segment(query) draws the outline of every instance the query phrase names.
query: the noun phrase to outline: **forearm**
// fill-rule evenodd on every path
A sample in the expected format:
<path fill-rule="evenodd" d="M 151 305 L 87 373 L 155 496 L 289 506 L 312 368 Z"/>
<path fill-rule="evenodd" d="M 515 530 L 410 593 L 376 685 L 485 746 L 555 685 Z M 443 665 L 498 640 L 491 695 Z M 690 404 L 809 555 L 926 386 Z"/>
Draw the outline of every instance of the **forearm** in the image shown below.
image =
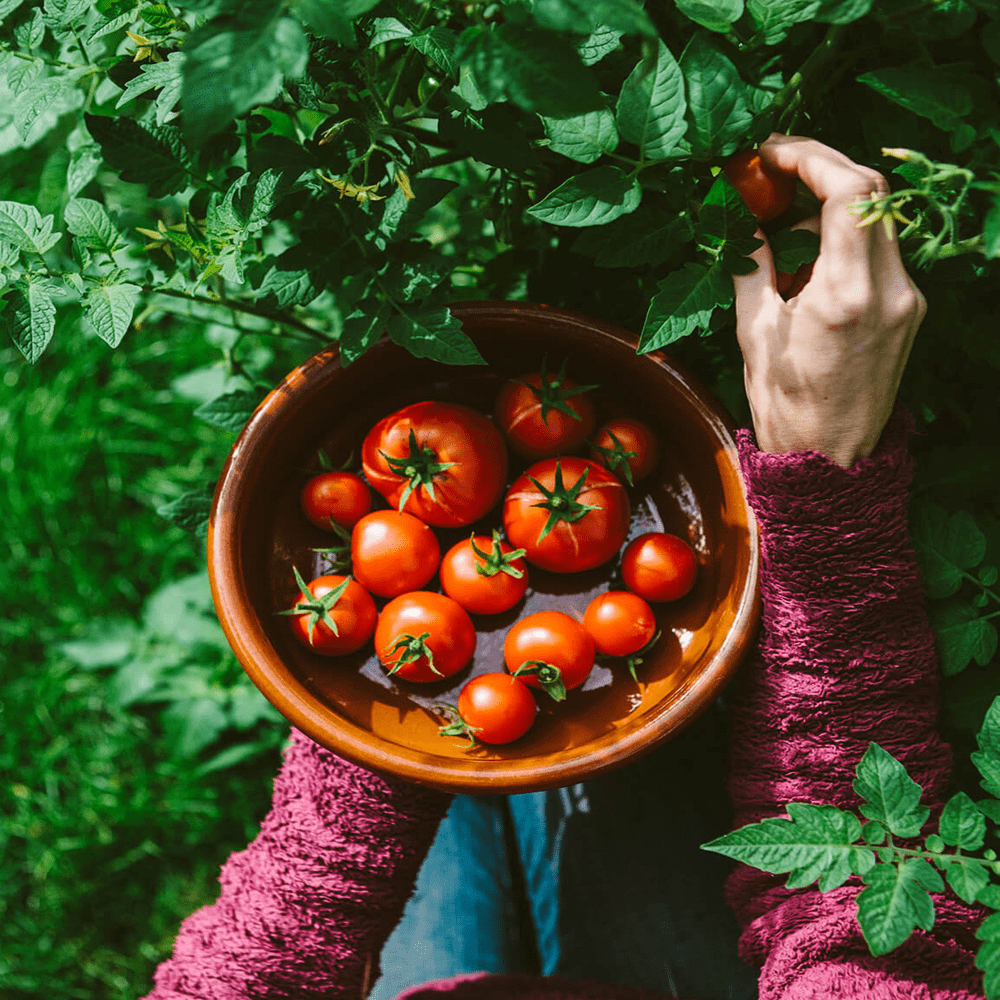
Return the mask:
<path fill-rule="evenodd" d="M 180 927 L 173 956 L 156 971 L 156 988 L 147 1000 L 234 1000 L 267 996 L 268 1000 L 348 997 L 361 998 L 366 978 L 377 976 L 377 957 L 386 938 L 399 919 L 421 863 L 449 803 L 450 796 L 378 776 L 334 756 L 294 729 L 293 741 L 275 783 L 273 804 L 257 838 L 242 852 L 232 855 L 222 869 L 220 899 L 190 916 Z"/>

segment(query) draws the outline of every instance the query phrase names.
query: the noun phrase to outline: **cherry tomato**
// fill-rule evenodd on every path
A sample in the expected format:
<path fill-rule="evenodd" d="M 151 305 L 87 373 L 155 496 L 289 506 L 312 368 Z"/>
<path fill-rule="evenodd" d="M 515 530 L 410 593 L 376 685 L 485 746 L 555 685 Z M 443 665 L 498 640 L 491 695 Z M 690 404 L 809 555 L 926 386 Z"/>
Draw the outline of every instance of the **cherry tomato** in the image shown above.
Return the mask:
<path fill-rule="evenodd" d="M 610 656 L 625 657 L 637 652 L 647 645 L 656 633 L 656 622 L 654 613 L 648 603 L 636 594 L 625 591 L 609 591 L 597 596 L 589 605 L 584 615 L 583 625 L 594 641 L 598 651 Z"/>
<path fill-rule="evenodd" d="M 499 392 L 495 409 L 496 421 L 503 431 L 512 450 L 526 459 L 535 460 L 577 450 L 582 446 L 594 428 L 596 421 L 593 405 L 586 393 L 595 385 L 582 386 L 565 376 L 565 360 L 556 376 L 547 375 L 543 361 L 541 370 L 504 383 Z"/>
<path fill-rule="evenodd" d="M 723 171 L 760 223 L 766 223 L 784 213 L 793 203 L 796 190 L 796 175 L 781 172 L 763 163 L 758 152 L 747 150 L 732 156 L 723 167 Z"/>
<path fill-rule="evenodd" d="M 375 629 L 375 649 L 380 661 L 391 675 L 413 682 L 434 682 L 455 674 L 469 663 L 476 648 L 476 631 L 468 614 L 453 598 L 427 591 L 415 591 L 398 596 L 383 608 Z"/>
<path fill-rule="evenodd" d="M 352 473 L 340 471 L 330 471 L 314 476 L 305 483 L 300 498 L 301 506 L 308 519 L 319 528 L 329 531 L 335 530 L 330 521 L 349 529 L 371 509 L 371 496 L 368 486 L 360 477 Z"/>
<path fill-rule="evenodd" d="M 679 537 L 661 532 L 650 532 L 641 535 L 631 541 L 624 551 L 622 559 L 622 576 L 629 589 L 650 601 L 673 601 L 685 596 L 693 587 L 697 572 L 697 558 L 691 547 Z"/>
<path fill-rule="evenodd" d="M 505 533 L 512 544 L 525 550 L 529 562 L 549 571 L 567 573 L 594 568 L 612 558 L 624 542 L 629 527 L 630 505 L 624 486 L 614 475 L 592 461 L 572 456 L 546 459 L 533 465 L 513 483 L 504 501 L 503 514 Z"/>
<path fill-rule="evenodd" d="M 504 659 L 509 672 L 515 673 L 526 664 L 534 664 L 539 673 L 518 674 L 528 685 L 545 689 L 557 700 L 562 700 L 566 691 L 577 687 L 585 681 L 594 664 L 596 650 L 594 641 L 582 624 L 566 614 L 556 611 L 543 611 L 528 616 L 515 623 L 508 632 L 504 644 Z M 554 678 L 547 676 L 546 668 L 556 668 L 558 676 Z"/>
<path fill-rule="evenodd" d="M 429 524 L 442 527 L 456 527 L 470 524 L 484 516 L 499 500 L 506 480 L 507 455 L 501 434 L 487 417 L 465 406 L 440 402 L 426 401 L 407 406 L 381 420 L 367 435 L 362 446 L 362 465 L 369 483 L 395 508 L 412 514 Z"/>
<path fill-rule="evenodd" d="M 441 585 L 444 591 L 470 612 L 478 614 L 497 614 L 510 609 L 522 599 L 528 587 L 527 567 L 523 558 L 523 550 L 516 550 L 505 541 L 500 540 L 498 531 L 493 537 L 475 536 L 457 543 L 443 557 L 440 568 Z"/>
<path fill-rule="evenodd" d="M 594 437 L 590 457 L 613 473 L 623 478 L 630 486 L 646 478 L 657 464 L 657 441 L 654 433 L 647 425 L 636 419 L 622 417 L 610 420 L 602 426 Z"/>
<path fill-rule="evenodd" d="M 535 699 L 524 682 L 506 673 L 485 673 L 472 678 L 463 688 L 459 695 L 457 709 L 460 721 L 440 729 L 443 735 L 467 735 L 473 742 L 477 740 L 493 745 L 510 743 L 524 735 L 532 725 L 537 711 Z"/>
<path fill-rule="evenodd" d="M 351 557 L 354 576 L 363 587 L 380 597 L 393 597 L 423 587 L 434 576 L 440 561 L 440 546 L 432 529 L 424 522 L 409 514 L 391 510 L 378 510 L 363 517 L 355 524 L 351 538 Z"/>
<path fill-rule="evenodd" d="M 306 585 L 296 569 L 295 573 L 300 592 L 292 609 L 281 613 L 292 615 L 291 625 L 295 638 L 308 648 L 321 655 L 336 656 L 355 652 L 370 639 L 375 628 L 377 613 L 374 601 L 369 593 L 353 579 L 338 575 L 326 575 L 318 577 Z"/>

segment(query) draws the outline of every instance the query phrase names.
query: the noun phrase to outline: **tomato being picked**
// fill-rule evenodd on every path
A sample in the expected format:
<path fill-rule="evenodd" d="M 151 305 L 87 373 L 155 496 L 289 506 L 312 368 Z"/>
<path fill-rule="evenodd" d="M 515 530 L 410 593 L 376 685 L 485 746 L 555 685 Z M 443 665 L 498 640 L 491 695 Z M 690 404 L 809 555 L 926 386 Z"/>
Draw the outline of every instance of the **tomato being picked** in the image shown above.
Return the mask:
<path fill-rule="evenodd" d="M 524 680 L 527 685 L 544 689 L 556 701 L 564 700 L 567 691 L 580 686 L 586 679 L 594 665 L 596 650 L 594 641 L 583 625 L 570 616 L 558 611 L 542 611 L 516 621 L 507 634 L 504 645 L 504 657 L 508 671 Z"/>
<path fill-rule="evenodd" d="M 351 559 L 354 576 L 363 587 L 380 597 L 395 597 L 408 591 L 418 590 L 427 584 L 437 571 L 441 555 L 439 543 L 432 529 L 425 523 L 409 514 L 391 510 L 379 510 L 366 515 L 356 523 L 351 535 Z"/>
<path fill-rule="evenodd" d="M 338 575 L 323 575 L 306 584 L 296 568 L 292 567 L 300 592 L 293 608 L 278 613 L 293 616 L 291 623 L 293 634 L 298 641 L 316 653 L 327 656 L 345 655 L 357 651 L 371 638 L 376 625 L 377 611 L 371 595 L 353 579 Z"/>
<path fill-rule="evenodd" d="M 516 549 L 500 539 L 499 532 L 494 531 L 493 536 L 473 536 L 456 544 L 445 554 L 440 567 L 441 584 L 444 591 L 470 612 L 478 614 L 498 614 L 508 610 L 518 603 L 526 592 L 528 585 L 527 567 L 523 559 L 524 550 Z"/>
<path fill-rule="evenodd" d="M 458 672 L 470 662 L 476 648 L 476 632 L 468 613 L 450 597 L 427 591 L 415 591 L 398 596 L 383 608 L 375 628 L 375 647 L 378 658 L 389 674 L 408 681 L 424 683 L 439 681 Z"/>
<path fill-rule="evenodd" d="M 511 544 L 525 550 L 528 561 L 544 569 L 562 574 L 595 568 L 615 556 L 627 536 L 630 516 L 630 503 L 623 484 L 606 469 L 589 460 L 572 456 L 546 459 L 531 466 L 512 485 L 504 501 L 503 516 L 505 532 Z"/>
<path fill-rule="evenodd" d="M 534 460 L 578 450 L 593 430 L 596 422 L 593 405 L 586 393 L 597 385 L 581 385 L 565 376 L 566 363 L 565 359 L 555 376 L 548 376 L 543 360 L 539 372 L 526 374 L 518 379 L 507 380 L 500 389 L 495 408 L 496 420 L 512 449 L 523 458 Z"/>
<path fill-rule="evenodd" d="M 457 528 L 481 519 L 500 499 L 507 475 L 507 454 L 502 435 L 487 417 L 465 406 L 442 402 L 426 401 L 410 405 L 384 418 L 366 435 L 362 447 L 362 465 L 368 481 L 395 509 L 412 514 L 429 525 Z"/>
<path fill-rule="evenodd" d="M 334 524 L 350 530 L 357 521 L 371 510 L 371 496 L 369 488 L 359 476 L 345 471 L 330 471 L 314 476 L 306 482 L 300 496 L 301 507 L 308 519 L 317 527 L 327 531 L 336 531 Z"/>
<path fill-rule="evenodd" d="M 533 723 L 537 710 L 535 699 L 523 681 L 506 673 L 485 673 L 472 678 L 463 688 L 459 695 L 457 708 L 448 712 L 453 721 L 438 730 L 443 735 L 465 736 L 473 746 L 477 740 L 492 745 L 505 744 L 515 741 L 525 734 Z"/>
<path fill-rule="evenodd" d="M 631 541 L 623 553 L 621 570 L 623 578 L 629 589 L 649 601 L 664 602 L 676 600 L 686 595 L 693 588 L 697 572 L 697 558 L 692 548 L 679 537 L 663 532 L 650 532 L 641 535 Z"/>
<path fill-rule="evenodd" d="M 592 441 L 590 457 L 613 473 L 623 478 L 630 486 L 645 479 L 656 466 L 658 458 L 657 440 L 652 429 L 640 421 L 632 418 L 620 417 L 606 422 L 595 435 Z"/>
<path fill-rule="evenodd" d="M 779 171 L 763 162 L 758 152 L 754 150 L 746 150 L 733 155 L 723 167 L 723 171 L 760 223 L 766 223 L 778 217 L 791 207 L 796 193 L 796 175 Z"/>

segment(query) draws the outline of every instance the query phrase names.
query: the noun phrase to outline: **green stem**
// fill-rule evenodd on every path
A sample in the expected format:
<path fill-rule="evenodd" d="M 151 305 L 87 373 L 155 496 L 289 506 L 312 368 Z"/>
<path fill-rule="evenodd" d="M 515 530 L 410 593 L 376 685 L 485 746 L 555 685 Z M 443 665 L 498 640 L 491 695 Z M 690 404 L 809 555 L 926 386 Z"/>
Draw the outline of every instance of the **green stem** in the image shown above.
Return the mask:
<path fill-rule="evenodd" d="M 931 861 L 945 857 L 960 858 L 962 862 L 969 862 L 984 866 L 990 867 L 996 862 L 957 852 L 953 854 L 935 853 L 923 850 L 899 847 L 890 842 L 888 845 L 893 852 L 901 856 L 909 856 L 922 858 Z"/>
<path fill-rule="evenodd" d="M 833 58 L 846 30 L 845 25 L 830 25 L 822 40 L 788 81 L 775 95 L 765 113 L 771 116 L 772 121 L 779 122 L 791 104 L 798 105 L 801 101 L 801 89 L 819 76 L 819 71 Z"/>
<path fill-rule="evenodd" d="M 414 50 L 412 47 L 408 47 L 401 61 L 400 67 L 386 97 L 386 104 L 391 108 L 396 93 L 404 75 L 412 59 Z M 429 2 L 424 8 L 417 25 L 417 34 L 424 26 L 432 6 Z"/>

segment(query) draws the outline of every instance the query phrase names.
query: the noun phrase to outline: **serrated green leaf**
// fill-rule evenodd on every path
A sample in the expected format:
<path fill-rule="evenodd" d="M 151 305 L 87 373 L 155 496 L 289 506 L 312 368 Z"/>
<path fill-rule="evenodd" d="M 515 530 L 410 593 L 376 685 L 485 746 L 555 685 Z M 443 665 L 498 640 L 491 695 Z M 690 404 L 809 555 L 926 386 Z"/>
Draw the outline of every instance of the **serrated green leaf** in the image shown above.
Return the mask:
<path fill-rule="evenodd" d="M 865 800 L 861 808 L 862 814 L 871 819 L 881 822 L 895 835 L 901 837 L 916 837 L 929 816 L 929 808 L 920 805 L 921 787 L 907 774 L 903 765 L 877 743 L 870 743 L 856 770 L 856 778 L 853 784 L 854 791 Z"/>
<path fill-rule="evenodd" d="M 744 11 L 744 0 L 675 0 L 678 10 L 692 21 L 710 30 L 724 33 L 730 30 L 732 24 L 740 18 Z"/>
<path fill-rule="evenodd" d="M 592 163 L 606 153 L 613 152 L 618 146 L 618 135 L 614 117 L 609 109 L 604 108 L 580 115 L 565 117 L 541 117 L 551 150 L 581 163 Z"/>
<path fill-rule="evenodd" d="M 142 8 L 140 12 L 141 19 L 152 28 L 160 30 L 171 30 L 178 20 L 166 4 L 153 4 Z"/>
<path fill-rule="evenodd" d="M 960 860 L 949 865 L 945 876 L 949 886 L 966 903 L 974 903 L 978 894 L 989 882 L 989 876 L 984 866 L 964 860 Z"/>
<path fill-rule="evenodd" d="M 99 336 L 113 348 L 118 346 L 130 326 L 135 307 L 142 291 L 139 286 L 126 282 L 106 285 L 102 284 L 93 286 L 89 291 L 86 298 L 87 316 Z"/>
<path fill-rule="evenodd" d="M 594 30 L 590 35 L 578 44 L 577 49 L 584 64 L 588 66 L 595 64 L 606 56 L 620 47 L 622 32 L 614 30 L 604 24 Z"/>
<path fill-rule="evenodd" d="M 805 229 L 785 229 L 768 235 L 768 241 L 777 271 L 792 274 L 803 264 L 816 259 L 819 253 L 819 235 Z"/>
<path fill-rule="evenodd" d="M 45 22 L 50 28 L 66 30 L 76 21 L 84 19 L 91 9 L 91 0 L 44 0 L 43 9 L 43 15 Z"/>
<path fill-rule="evenodd" d="M 14 95 L 18 96 L 30 87 L 41 74 L 43 69 L 43 62 L 38 59 L 31 59 L 11 58 L 7 63 L 7 72 L 6 79 L 7 85 Z"/>
<path fill-rule="evenodd" d="M 982 724 L 976 735 L 979 751 L 971 755 L 971 760 L 979 771 L 982 778 L 981 785 L 992 797 L 1000 799 L 1000 697 L 995 697 L 987 710 Z"/>
<path fill-rule="evenodd" d="M 976 801 L 977 808 L 989 819 L 996 824 L 1000 825 L 1000 802 L 995 799 L 986 799 Z"/>
<path fill-rule="evenodd" d="M 951 516 L 936 503 L 925 503 L 916 508 L 911 527 L 914 545 L 920 560 L 928 595 L 932 599 L 945 598 L 957 592 L 963 579 L 963 571 L 979 566 L 985 556 L 986 540 L 969 511 L 959 511 Z"/>
<path fill-rule="evenodd" d="M 20 251 L 14 244 L 0 239 L 0 267 L 13 267 L 18 264 Z"/>
<path fill-rule="evenodd" d="M 604 166 L 570 177 L 539 202 L 527 209 L 527 214 L 550 224 L 571 227 L 584 227 L 604 224 L 634 211 L 640 205 L 642 190 L 637 178 L 626 175 L 619 167 Z"/>
<path fill-rule="evenodd" d="M 19 50 L 27 51 L 37 48 L 44 38 L 46 25 L 42 15 L 42 9 L 36 6 L 31 17 L 21 22 L 14 30 L 14 36 Z"/>
<path fill-rule="evenodd" d="M 110 20 L 102 21 L 97 21 L 93 24 L 89 33 L 86 37 L 87 42 L 92 42 L 104 36 L 115 32 L 127 27 L 135 18 L 134 9 L 138 3 L 123 4 L 119 3 L 103 13 L 106 17 L 110 16 Z M 121 10 L 123 6 L 129 9 Z"/>
<path fill-rule="evenodd" d="M 389 313 L 388 305 L 378 300 L 368 299 L 358 303 L 357 307 L 344 320 L 339 344 L 341 363 L 346 366 L 356 360 L 383 335 L 386 329 L 386 323 Z"/>
<path fill-rule="evenodd" d="M 186 55 L 182 52 L 170 52 L 166 61 L 143 65 L 141 75 L 133 78 L 127 82 L 125 88 L 118 101 L 116 107 L 121 107 L 153 89 L 160 89 L 160 93 L 156 98 L 156 122 L 162 126 L 181 98 L 183 85 L 183 71 Z"/>
<path fill-rule="evenodd" d="M 91 135 L 100 145 L 104 159 L 108 166 L 117 171 L 121 180 L 148 185 L 150 196 L 156 198 L 175 193 L 186 186 L 191 159 L 179 129 L 170 125 L 146 125 L 128 118 L 111 118 L 86 114 L 84 120 Z"/>
<path fill-rule="evenodd" d="M 730 245 L 739 252 L 748 253 L 754 248 L 755 234 L 758 224 L 754 216 L 725 174 L 719 174 L 703 201 L 696 229 L 696 241 L 719 249 Z"/>
<path fill-rule="evenodd" d="M 37 80 L 20 93 L 14 106 L 14 124 L 22 140 L 27 140 L 38 118 L 44 113 L 57 109 L 61 111 L 83 104 L 83 94 L 75 87 L 79 72 L 70 72 Z M 56 119 L 53 115 L 50 119 L 54 127 Z"/>
<path fill-rule="evenodd" d="M 632 268 L 663 263 L 692 238 L 693 228 L 686 211 L 679 214 L 659 211 L 654 209 L 628 216 L 606 225 L 585 230 L 573 246 L 575 252 L 592 255 L 597 267 L 627 267 Z"/>
<path fill-rule="evenodd" d="M 65 222 L 68 230 L 82 242 L 87 248 L 111 255 L 126 245 L 124 237 L 113 222 L 102 204 L 91 199 L 77 198 L 66 205 L 64 216 Z"/>
<path fill-rule="evenodd" d="M 746 0 L 746 10 L 753 20 L 756 31 L 767 45 L 774 45 L 783 40 L 795 24 L 811 20 L 820 8 L 821 0 Z"/>
<path fill-rule="evenodd" d="M 455 78 L 457 73 L 457 68 L 454 55 L 458 40 L 458 36 L 450 30 L 440 25 L 435 25 L 409 38 L 406 44 L 419 52 L 433 62 L 450 77 Z"/>
<path fill-rule="evenodd" d="M 687 137 L 690 142 L 693 155 L 703 157 L 725 157 L 734 153 L 751 126 L 753 119 L 748 107 L 744 84 L 735 66 L 703 35 L 695 34 L 685 48 L 679 63 L 684 77 L 687 100 Z"/>
<path fill-rule="evenodd" d="M 659 283 L 657 293 L 652 300 L 642 329 L 638 352 L 644 353 L 661 348 L 699 330 L 707 329 L 715 307 L 729 307 L 733 298 L 733 287 L 728 275 L 718 266 L 707 268 L 700 264 L 688 263 L 681 269 L 673 272 Z"/>
<path fill-rule="evenodd" d="M 656 37 L 656 29 L 641 5 L 633 0 L 534 0 L 532 11 L 536 20 L 542 27 L 557 31 L 583 33 L 592 32 L 602 25 L 626 33 Z"/>
<path fill-rule="evenodd" d="M 858 921 L 871 953 L 876 956 L 885 954 L 902 944 L 916 927 L 929 931 L 934 922 L 934 904 L 929 893 L 943 891 L 944 884 L 940 876 L 926 860 L 911 858 L 897 865 L 879 864 L 864 875 L 864 881 L 868 887 L 858 895 Z"/>
<path fill-rule="evenodd" d="M 675 150 L 687 127 L 683 76 L 680 66 L 667 47 L 659 40 L 653 57 L 643 58 L 626 80 L 619 95 L 616 110 L 616 118 L 620 135 L 640 148 L 645 158 L 653 161 L 665 159 Z"/>
<path fill-rule="evenodd" d="M 352 21 L 377 5 L 378 0 L 340 0 L 336 3 L 329 0 L 292 0 L 292 8 L 295 15 L 317 35 L 334 39 L 342 45 L 351 46 L 355 45 L 355 37 Z"/>
<path fill-rule="evenodd" d="M 455 181 L 439 178 L 415 178 L 411 183 L 412 189 L 415 197 L 411 200 L 406 198 L 402 190 L 397 187 L 393 194 L 385 201 L 382 218 L 379 227 L 380 233 L 393 240 L 403 239 L 413 234 L 426 212 L 459 186 Z"/>
<path fill-rule="evenodd" d="M 976 935 L 977 939 L 982 940 L 996 940 L 1000 939 L 1000 913 L 994 913 L 986 918 L 977 930 Z"/>
<path fill-rule="evenodd" d="M 454 258 L 446 258 L 435 252 L 418 249 L 410 259 L 390 261 L 383 273 L 383 286 L 394 299 L 401 302 L 408 302 L 426 297 L 451 274 L 454 268 Z"/>
<path fill-rule="evenodd" d="M 53 247 L 62 236 L 61 232 L 53 232 L 54 216 L 50 215 L 42 217 L 36 207 L 14 202 L 0 202 L 0 236 L 20 250 L 28 253 L 43 254 Z"/>
<path fill-rule="evenodd" d="M 787 808 L 789 818 L 772 818 L 741 828 L 705 844 L 703 848 L 771 873 L 789 873 L 788 887 L 798 888 L 819 880 L 821 891 L 828 891 L 841 885 L 853 874 L 864 874 L 875 862 L 873 852 L 856 843 L 861 835 L 861 825 L 855 816 L 831 806 L 792 803 Z"/>
<path fill-rule="evenodd" d="M 274 265 L 267 273 L 257 293 L 258 299 L 273 294 L 279 307 L 284 308 L 290 305 L 309 305 L 323 290 L 322 286 L 318 286 L 314 281 L 311 273 L 308 269 L 292 270 L 283 270 Z"/>
<path fill-rule="evenodd" d="M 18 8 L 25 0 L 0 0 L 0 19 L 6 18 Z"/>
<path fill-rule="evenodd" d="M 986 826 L 985 819 L 971 798 L 964 792 L 957 792 L 945 805 L 939 823 L 940 836 L 948 844 L 967 852 L 976 850 L 982 847 L 985 838 Z"/>
<path fill-rule="evenodd" d="M 87 142 L 72 152 L 67 171 L 67 192 L 71 198 L 76 197 L 96 176 L 103 161 L 99 145 Z"/>
<path fill-rule="evenodd" d="M 414 32 L 395 17 L 382 17 L 374 19 L 371 26 L 372 32 L 369 38 L 369 47 L 374 47 L 392 41 L 411 37 Z"/>
<path fill-rule="evenodd" d="M 211 488 L 186 492 L 171 502 L 157 508 L 157 514 L 187 531 L 203 536 L 207 534 L 208 524 L 212 501 Z"/>
<path fill-rule="evenodd" d="M 974 110 L 974 98 L 961 77 L 920 59 L 902 66 L 886 67 L 862 74 L 857 79 L 895 103 L 918 115 L 929 119 L 940 128 L 950 132 L 959 126 L 960 120 Z"/>
<path fill-rule="evenodd" d="M 998 639 L 996 627 L 985 616 L 981 617 L 974 605 L 948 603 L 933 607 L 931 616 L 942 673 L 947 677 L 963 671 L 973 659 L 983 667 L 991 661 L 996 652 Z"/>
<path fill-rule="evenodd" d="M 977 896 L 977 902 L 996 910 L 1000 910 L 1000 886 L 992 884 L 985 887 Z"/>
<path fill-rule="evenodd" d="M 201 405 L 194 411 L 196 416 L 213 426 L 232 433 L 239 433 L 254 412 L 259 401 L 257 394 L 242 390 L 235 390 L 221 395 Z"/>
<path fill-rule="evenodd" d="M 388 321 L 388 333 L 393 342 L 405 348 L 416 357 L 427 358 L 449 365 L 481 365 L 486 363 L 472 341 L 463 331 L 460 323 L 446 307 L 420 310 L 404 315 L 397 314 Z"/>
<path fill-rule="evenodd" d="M 7 295 L 5 308 L 0 314 L 0 318 L 15 345 L 31 365 L 38 360 L 50 341 L 54 331 L 56 308 L 47 289 L 39 282 L 18 281 Z"/>

